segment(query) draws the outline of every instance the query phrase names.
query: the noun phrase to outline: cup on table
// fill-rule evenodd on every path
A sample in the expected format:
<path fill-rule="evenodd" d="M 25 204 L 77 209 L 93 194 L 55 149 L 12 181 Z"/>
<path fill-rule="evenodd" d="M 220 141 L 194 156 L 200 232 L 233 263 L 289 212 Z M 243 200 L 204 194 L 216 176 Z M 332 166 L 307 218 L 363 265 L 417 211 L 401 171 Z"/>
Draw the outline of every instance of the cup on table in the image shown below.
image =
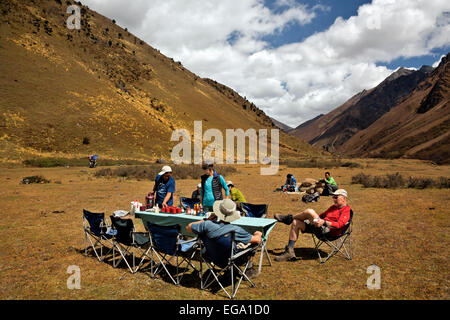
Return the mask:
<path fill-rule="evenodd" d="M 146 206 L 140 206 L 140 211 L 144 211 L 148 208 Z"/>

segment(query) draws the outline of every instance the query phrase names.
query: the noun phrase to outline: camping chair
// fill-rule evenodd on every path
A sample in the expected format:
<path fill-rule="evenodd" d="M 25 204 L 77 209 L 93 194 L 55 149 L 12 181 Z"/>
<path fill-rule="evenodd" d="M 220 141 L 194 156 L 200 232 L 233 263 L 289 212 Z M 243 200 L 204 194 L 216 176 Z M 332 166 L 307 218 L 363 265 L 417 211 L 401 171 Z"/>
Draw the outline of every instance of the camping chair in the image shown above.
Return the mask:
<path fill-rule="evenodd" d="M 150 251 L 151 255 L 151 276 L 155 277 L 163 268 L 175 285 L 179 285 L 188 268 L 185 268 L 181 276 L 179 274 L 179 269 L 182 263 L 185 262 L 195 270 L 198 271 L 196 267 L 191 262 L 199 246 L 197 238 L 186 240 L 182 240 L 180 231 L 181 227 L 179 225 L 169 226 L 160 226 L 147 221 L 147 229 L 150 235 L 150 246 L 146 253 L 147 258 Z M 172 274 L 167 267 L 174 255 L 176 259 L 176 280 L 174 274 Z M 152 259 L 154 254 L 157 259 Z M 168 260 L 165 256 L 171 256 Z M 144 257 L 141 261 L 140 265 L 142 264 Z"/>
<path fill-rule="evenodd" d="M 267 216 L 269 204 L 253 204 L 241 202 L 241 208 L 247 217 L 258 218 L 266 218 Z M 263 239 L 262 240 L 259 246 L 261 248 L 262 252 L 261 251 L 260 266 L 262 262 L 263 252 L 265 253 L 269 262 L 270 266 L 272 266 L 272 263 L 269 255 L 267 250 L 266 241 L 267 240 Z"/>
<path fill-rule="evenodd" d="M 198 199 L 192 198 L 180 197 L 180 205 L 185 211 L 189 207 L 192 209 L 194 209 L 194 204 L 200 204 L 200 200 Z"/>
<path fill-rule="evenodd" d="M 262 218 L 266 218 L 267 216 L 268 208 L 268 204 L 253 204 L 242 202 L 241 203 L 241 208 L 244 213 L 245 213 L 247 217 Z"/>
<path fill-rule="evenodd" d="M 205 274 L 208 273 L 207 277 L 204 276 L 201 269 L 201 289 L 203 290 L 209 287 L 212 283 L 217 282 L 221 288 L 231 300 L 235 297 L 241 283 L 242 279 L 249 281 L 251 287 L 255 287 L 254 283 L 249 279 L 246 273 L 250 265 L 250 258 L 256 253 L 258 246 L 256 245 L 251 245 L 247 248 L 239 251 L 236 250 L 235 239 L 235 233 L 232 231 L 222 236 L 214 239 L 206 237 L 205 235 L 200 236 L 201 244 L 201 256 L 202 264 L 205 263 L 207 267 Z M 228 292 L 220 281 L 219 277 L 222 276 L 226 279 L 225 274 L 229 272 L 231 279 L 231 292 Z M 238 281 L 236 286 L 235 279 L 235 271 L 237 271 L 236 277 Z M 243 269 L 240 268 L 243 264 Z"/>
<path fill-rule="evenodd" d="M 150 242 L 150 240 L 147 232 L 136 232 L 134 226 L 132 219 L 122 219 L 119 217 L 111 216 L 112 227 L 116 232 L 113 238 L 113 267 L 117 267 L 122 260 L 126 263 L 131 273 L 137 272 L 140 266 L 135 267 L 135 252 L 132 248 L 136 248 L 141 254 L 140 258 L 143 258 L 146 254 L 143 248 Z M 133 267 L 131 267 L 127 257 L 130 252 L 132 255 L 132 263 Z M 120 257 L 116 262 L 115 255 L 115 251 L 119 251 Z"/>
<path fill-rule="evenodd" d="M 318 254 L 321 263 L 325 263 L 329 259 L 338 253 L 340 253 L 348 260 L 352 260 L 351 240 L 352 224 L 353 212 L 351 209 L 350 214 L 350 218 L 343 230 L 341 234 L 337 236 L 330 236 L 326 234 L 320 236 L 313 234 L 312 235 L 313 240 L 315 245 L 315 249 Z M 323 243 L 327 244 L 332 250 L 324 260 L 320 254 L 319 248 Z M 348 238 L 348 250 L 346 244 Z"/>
<path fill-rule="evenodd" d="M 106 255 L 112 250 L 113 244 L 111 240 L 112 235 L 107 233 L 107 225 L 104 219 L 104 213 L 96 213 L 83 209 L 83 227 L 85 238 L 85 255 L 87 255 L 88 241 L 94 252 L 99 261 L 103 261 L 104 257 L 103 252 L 104 242 L 111 244 L 111 248 L 110 248 Z M 99 248 L 95 247 L 99 244 Z M 99 249 L 99 253 L 97 250 Z"/>

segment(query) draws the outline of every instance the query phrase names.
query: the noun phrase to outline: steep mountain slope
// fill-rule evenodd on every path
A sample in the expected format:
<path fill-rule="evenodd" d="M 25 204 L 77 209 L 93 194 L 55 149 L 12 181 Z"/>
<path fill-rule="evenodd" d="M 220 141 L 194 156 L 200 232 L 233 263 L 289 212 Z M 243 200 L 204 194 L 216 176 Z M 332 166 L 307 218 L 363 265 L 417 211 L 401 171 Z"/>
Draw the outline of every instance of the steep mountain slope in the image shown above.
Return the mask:
<path fill-rule="evenodd" d="M 376 87 L 370 90 L 361 92 L 354 96 L 341 106 L 307 125 L 302 125 L 290 133 L 307 141 L 313 145 L 333 152 L 336 151 L 340 152 L 343 145 L 356 133 L 368 127 L 392 108 L 414 90 L 418 83 L 424 80 L 433 68 L 424 66 L 418 71 L 401 68 L 387 78 Z"/>
<path fill-rule="evenodd" d="M 289 133 L 298 137 L 305 141 L 310 142 L 316 138 L 324 135 L 330 130 L 334 127 L 339 125 L 339 123 L 342 119 L 349 108 L 353 106 L 364 96 L 369 92 L 364 90 L 351 98 L 345 103 L 339 107 L 335 109 L 324 115 L 322 114 L 312 119 L 305 122 L 297 127 Z M 324 146 L 323 149 L 334 149 L 327 146 Z"/>
<path fill-rule="evenodd" d="M 288 133 L 289 131 L 293 130 L 293 128 L 275 119 L 271 117 L 271 119 L 276 126 L 280 129 L 283 130 L 283 131 Z"/>
<path fill-rule="evenodd" d="M 32 1 L 9 0 L 0 2 L 0 98 L 0 158 L 9 161 L 18 161 L 35 156 L 84 156 L 96 152 L 104 157 L 145 159 L 168 158 L 172 147 L 179 142 L 170 142 L 173 129 L 184 128 L 193 132 L 194 121 L 202 121 L 204 131 L 210 128 L 225 129 L 240 128 L 245 129 L 276 128 L 271 119 L 261 110 L 232 90 L 212 80 L 200 78 L 172 59 L 165 56 L 107 18 L 91 10 L 79 2 L 54 0 Z M 323 153 L 297 139 L 280 131 L 280 153 L 281 157 L 318 155 Z M 75 3 L 81 7 L 81 29 L 70 30 L 65 23 L 70 15 L 66 13 L 67 7 Z"/>
<path fill-rule="evenodd" d="M 450 68 L 449 64 L 450 54 L 442 59 L 439 66 L 421 83 L 415 89 L 405 100 L 396 106 L 366 129 L 357 133 L 342 146 L 341 151 L 351 155 L 395 158 L 404 157 L 433 160 L 438 163 L 450 163 Z"/>

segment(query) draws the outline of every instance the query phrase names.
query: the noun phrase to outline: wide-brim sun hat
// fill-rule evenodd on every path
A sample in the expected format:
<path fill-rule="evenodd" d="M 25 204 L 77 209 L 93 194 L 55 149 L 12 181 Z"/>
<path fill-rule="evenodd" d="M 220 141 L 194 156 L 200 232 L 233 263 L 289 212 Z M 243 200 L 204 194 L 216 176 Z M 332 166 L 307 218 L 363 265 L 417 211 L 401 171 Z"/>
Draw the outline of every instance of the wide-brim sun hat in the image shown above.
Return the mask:
<path fill-rule="evenodd" d="M 340 195 L 345 196 L 343 197 L 348 198 L 348 195 L 346 190 L 344 189 L 338 189 L 334 192 L 330 194 L 333 195 L 338 195 L 336 196 Z"/>
<path fill-rule="evenodd" d="M 163 166 L 162 170 L 161 171 L 160 173 L 159 171 L 159 175 L 162 175 L 169 172 L 172 172 L 172 170 L 170 166 Z"/>
<path fill-rule="evenodd" d="M 240 212 L 236 210 L 236 204 L 230 199 L 223 199 L 225 200 L 220 200 L 215 202 L 213 206 L 213 211 L 216 216 L 222 221 L 226 222 L 230 222 L 229 223 L 238 219 L 241 217 Z"/>

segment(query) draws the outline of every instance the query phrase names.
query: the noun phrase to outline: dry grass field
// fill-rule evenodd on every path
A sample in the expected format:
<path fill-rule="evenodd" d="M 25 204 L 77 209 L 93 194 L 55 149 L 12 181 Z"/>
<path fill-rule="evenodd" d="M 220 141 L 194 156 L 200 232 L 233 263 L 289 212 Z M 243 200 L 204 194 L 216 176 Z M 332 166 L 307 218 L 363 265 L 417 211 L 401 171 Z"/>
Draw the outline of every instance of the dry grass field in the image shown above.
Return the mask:
<path fill-rule="evenodd" d="M 355 213 L 353 233 L 353 260 L 349 261 L 336 257 L 321 265 L 313 254 L 313 242 L 310 235 L 302 235 L 296 245 L 297 261 L 275 262 L 270 267 L 265 259 L 262 274 L 255 279 L 256 289 L 244 283 L 239 290 L 237 299 L 449 299 L 449 246 L 448 224 L 450 200 L 448 189 L 365 189 L 360 185 L 351 184 L 351 177 L 361 172 L 374 175 L 399 172 L 406 177 L 410 175 L 428 177 L 450 176 L 450 168 L 413 160 L 351 160 L 360 162 L 363 168 L 338 168 L 331 170 L 336 181 L 349 192 L 350 203 Z M 110 264 L 98 262 L 94 256 L 83 256 L 82 209 L 106 212 L 107 217 L 117 209 L 129 210 L 130 201 L 143 199 L 154 184 L 150 181 L 125 180 L 118 178 L 95 178 L 93 173 L 101 168 L 65 167 L 61 168 L 3 168 L 0 173 L 0 207 L 2 211 L 0 222 L 0 299 L 145 299 L 149 300 L 168 299 L 225 299 L 223 292 L 202 291 L 196 283 L 188 280 L 178 288 L 161 276 L 151 280 L 147 271 L 128 274 L 123 266 L 116 269 Z M 249 203 L 269 203 L 269 218 L 276 213 L 296 213 L 309 206 L 319 211 L 325 210 L 332 202 L 330 198 L 322 197 L 318 203 L 305 205 L 298 196 L 274 192 L 283 182 L 287 173 L 293 173 L 298 181 L 308 177 L 321 178 L 325 170 L 314 168 L 280 168 L 279 174 L 272 176 L 259 176 L 259 166 L 237 166 L 238 172 L 228 176 L 245 195 Z M 282 252 L 287 240 L 289 227 L 278 223 L 270 234 L 268 248 L 272 259 Z M 368 267 L 373 264 L 381 267 L 381 290 L 369 290 L 366 285 Z M 69 275 L 66 268 L 71 265 L 78 265 L 81 271 L 81 290 L 69 290 L 66 285 Z M 189 196 L 198 180 L 177 180 L 177 196 Z M 50 180 L 49 184 L 19 184 L 23 177 L 39 174 Z M 143 224 L 135 220 L 137 228 L 143 231 Z"/>

